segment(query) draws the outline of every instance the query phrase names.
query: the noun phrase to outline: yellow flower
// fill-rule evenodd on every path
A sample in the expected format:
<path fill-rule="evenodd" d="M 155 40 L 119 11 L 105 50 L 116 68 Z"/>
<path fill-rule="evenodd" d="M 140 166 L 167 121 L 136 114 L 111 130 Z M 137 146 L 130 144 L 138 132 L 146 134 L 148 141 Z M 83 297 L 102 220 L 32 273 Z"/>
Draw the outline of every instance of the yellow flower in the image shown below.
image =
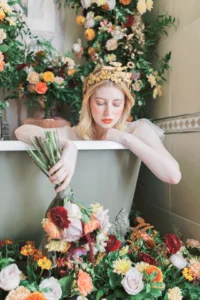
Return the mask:
<path fill-rule="evenodd" d="M 150 266 L 148 263 L 144 262 L 138 262 L 140 263 L 136 263 L 135 268 L 136 266 L 137 270 L 141 273 L 146 270 L 146 268 Z"/>
<path fill-rule="evenodd" d="M 25 256 L 29 256 L 30 254 L 30 256 L 34 255 L 34 254 L 36 250 L 34 246 L 33 248 L 33 246 L 29 244 L 30 245 L 26 245 L 21 248 L 21 254 Z"/>
<path fill-rule="evenodd" d="M 182 293 L 179 287 L 175 287 L 173 288 L 168 290 L 168 294 L 166 295 L 168 295 L 168 299 L 171 300 L 180 300 L 184 297 L 182 297 Z"/>
<path fill-rule="evenodd" d="M 50 241 L 46 246 L 46 247 L 48 250 L 49 251 L 57 251 L 63 253 L 67 252 L 71 245 L 69 242 L 62 240 L 58 241 L 50 240 Z"/>
<path fill-rule="evenodd" d="M 127 254 L 129 249 L 129 246 L 126 246 L 122 247 L 123 248 L 119 251 L 119 255 L 122 256 Z"/>
<path fill-rule="evenodd" d="M 145 0 L 139 0 L 137 4 L 137 8 L 141 15 L 145 13 L 147 8 L 146 5 L 146 4 Z"/>
<path fill-rule="evenodd" d="M 76 69 L 70 69 L 68 70 L 67 71 L 67 75 L 70 76 L 71 76 L 76 73 Z"/>
<path fill-rule="evenodd" d="M 107 2 L 104 0 L 97 0 L 97 4 L 98 6 L 102 6 Z"/>
<path fill-rule="evenodd" d="M 151 11 L 153 7 L 153 1 L 151 0 L 147 0 L 146 3 L 146 9 L 149 11 Z"/>
<path fill-rule="evenodd" d="M 6 3 L 1 3 L 3 2 L 0 3 L 1 7 L 4 11 L 5 12 L 9 14 L 13 13 L 12 12 L 12 11 L 11 7 Z"/>
<path fill-rule="evenodd" d="M 183 276 L 189 281 L 190 281 L 194 280 L 193 273 L 193 271 L 188 268 L 184 268 L 182 272 Z"/>
<path fill-rule="evenodd" d="M 158 86 L 154 88 L 153 92 L 153 96 L 154 100 L 158 95 L 159 97 L 163 95 L 162 94 L 161 85 L 158 85 Z"/>
<path fill-rule="evenodd" d="M 113 268 L 114 268 L 113 272 L 116 272 L 114 273 L 125 275 L 127 271 L 131 269 L 132 265 L 131 267 L 132 262 L 128 259 L 119 259 L 113 263 Z"/>
<path fill-rule="evenodd" d="M 147 75 L 148 81 L 151 85 L 151 88 L 155 86 L 156 86 L 156 79 L 154 75 L 150 74 L 151 75 Z"/>
<path fill-rule="evenodd" d="M 101 260 L 102 260 L 106 253 L 104 252 L 100 252 L 99 254 L 98 252 L 97 261 L 96 259 L 96 264 L 99 264 Z"/>
<path fill-rule="evenodd" d="M 16 26 L 16 24 L 11 18 L 7 17 L 6 18 L 6 19 L 9 23 L 10 26 Z"/>
<path fill-rule="evenodd" d="M 0 21 L 3 21 L 5 17 L 5 14 L 3 10 L 1 8 L 0 13 Z"/>
<path fill-rule="evenodd" d="M 44 72 L 43 75 L 43 80 L 46 82 L 54 82 L 54 74 L 52 72 L 48 71 L 46 72 Z"/>
<path fill-rule="evenodd" d="M 51 269 L 52 263 L 47 257 L 44 257 L 40 259 L 37 261 L 38 266 L 42 269 L 46 269 L 47 270 Z"/>

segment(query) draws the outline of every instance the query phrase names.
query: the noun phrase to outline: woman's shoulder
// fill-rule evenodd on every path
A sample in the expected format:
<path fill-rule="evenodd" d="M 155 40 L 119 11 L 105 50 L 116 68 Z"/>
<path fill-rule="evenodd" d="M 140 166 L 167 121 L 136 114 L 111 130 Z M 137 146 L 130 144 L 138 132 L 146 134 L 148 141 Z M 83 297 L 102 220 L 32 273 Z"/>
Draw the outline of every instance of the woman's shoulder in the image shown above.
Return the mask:
<path fill-rule="evenodd" d="M 65 139 L 71 140 L 74 141 L 72 140 L 76 141 L 74 140 L 80 140 L 80 138 L 78 134 L 76 126 L 72 127 L 68 126 L 65 126 L 57 129 L 58 131 L 59 136 Z"/>
<path fill-rule="evenodd" d="M 164 138 L 164 130 L 159 127 L 149 120 L 145 118 L 144 118 L 131 122 L 127 122 L 127 130 L 128 132 L 136 135 L 145 136 L 153 134 L 156 134 L 162 141 Z"/>

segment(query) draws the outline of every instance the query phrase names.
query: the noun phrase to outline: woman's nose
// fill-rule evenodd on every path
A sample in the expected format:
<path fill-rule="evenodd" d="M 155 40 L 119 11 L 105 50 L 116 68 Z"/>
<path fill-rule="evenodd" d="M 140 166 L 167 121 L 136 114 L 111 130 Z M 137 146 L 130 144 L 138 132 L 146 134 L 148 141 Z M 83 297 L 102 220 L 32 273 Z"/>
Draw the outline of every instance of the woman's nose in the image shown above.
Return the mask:
<path fill-rule="evenodd" d="M 106 116 L 110 116 L 111 111 L 111 107 L 108 105 L 106 105 L 104 112 L 105 117 Z"/>

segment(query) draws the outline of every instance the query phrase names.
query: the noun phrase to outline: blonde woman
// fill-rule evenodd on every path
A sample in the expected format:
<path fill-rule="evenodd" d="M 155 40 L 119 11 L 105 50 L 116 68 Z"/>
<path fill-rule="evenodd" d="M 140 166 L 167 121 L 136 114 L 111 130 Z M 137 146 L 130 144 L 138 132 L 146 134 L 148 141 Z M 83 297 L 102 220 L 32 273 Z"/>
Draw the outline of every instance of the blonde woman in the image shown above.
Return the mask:
<path fill-rule="evenodd" d="M 57 129 L 61 145 L 63 150 L 61 160 L 49 171 L 49 179 L 54 184 L 61 184 L 56 191 L 59 192 L 63 190 L 69 185 L 75 169 L 77 156 L 77 149 L 73 141 L 78 140 L 107 140 L 116 142 L 125 146 L 143 161 L 150 170 L 162 181 L 172 184 L 176 184 L 181 180 L 181 175 L 178 163 L 170 154 L 163 145 L 162 142 L 164 135 L 164 131 L 146 119 L 142 119 L 129 123 L 127 121 L 131 109 L 134 104 L 134 99 L 130 93 L 131 77 L 132 74 L 126 71 L 126 67 L 122 67 L 119 65 L 114 67 L 102 67 L 89 75 L 86 79 L 84 85 L 84 94 L 79 124 L 74 127 L 65 127 Z M 40 136 L 44 137 L 44 129 L 31 125 L 24 125 L 15 130 L 16 138 L 30 144 L 30 136 Z"/>

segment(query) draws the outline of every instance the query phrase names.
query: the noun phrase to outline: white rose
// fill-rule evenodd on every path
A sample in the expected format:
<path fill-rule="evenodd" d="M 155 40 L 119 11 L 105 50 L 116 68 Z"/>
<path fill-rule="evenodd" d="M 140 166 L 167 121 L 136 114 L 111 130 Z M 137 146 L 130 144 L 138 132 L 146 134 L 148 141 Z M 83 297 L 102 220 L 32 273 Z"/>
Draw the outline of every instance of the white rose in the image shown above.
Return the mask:
<path fill-rule="evenodd" d="M 126 292 L 130 295 L 136 295 L 140 293 L 143 289 L 144 288 L 144 284 L 142 280 L 142 274 L 135 268 L 131 268 L 125 275 L 125 276 L 121 282 Z"/>
<path fill-rule="evenodd" d="M 91 0 L 81 0 L 81 3 L 83 7 L 87 9 L 88 8 L 89 8 L 91 4 Z"/>
<path fill-rule="evenodd" d="M 89 19 L 87 20 L 86 20 L 84 25 L 86 29 L 87 28 L 93 28 L 95 26 L 95 22 L 94 19 Z"/>
<path fill-rule="evenodd" d="M 68 213 L 68 218 L 70 221 L 74 221 L 71 219 L 81 219 L 82 217 L 82 216 L 79 206 L 73 203 L 69 202 L 66 202 L 68 203 L 64 206 Z"/>
<path fill-rule="evenodd" d="M 93 214 L 95 218 L 99 221 L 100 225 L 100 229 L 104 231 L 105 232 L 107 232 L 109 228 L 112 225 L 109 222 L 109 217 L 108 213 L 109 211 L 108 209 L 104 210 L 103 209 L 99 209 Z"/>
<path fill-rule="evenodd" d="M 18 287 L 20 282 L 20 276 L 21 272 L 18 268 L 16 264 L 11 264 L 6 267 L 0 272 L 0 288 L 6 291 L 10 291 Z"/>
<path fill-rule="evenodd" d="M 87 300 L 89 299 L 83 296 L 78 296 L 76 300 Z M 83 299 L 83 297 L 84 297 L 84 298 Z"/>
<path fill-rule="evenodd" d="M 188 263 L 187 262 L 181 254 L 180 252 L 175 253 L 177 254 L 172 254 L 169 258 L 169 260 L 176 268 L 181 269 L 185 268 Z"/>
<path fill-rule="evenodd" d="M 77 43 L 74 43 L 72 47 L 72 48 L 75 53 L 79 53 L 81 50 L 81 45 Z"/>
<path fill-rule="evenodd" d="M 168 294 L 166 295 L 168 295 L 168 299 L 171 300 L 182 300 L 183 298 L 182 293 L 179 287 L 175 287 L 173 288 L 168 290 Z"/>
<path fill-rule="evenodd" d="M 61 85 L 64 81 L 65 80 L 61 77 L 56 76 L 54 80 L 54 82 L 58 84 L 59 85 Z"/>
<path fill-rule="evenodd" d="M 121 27 L 120 26 L 116 26 L 114 30 L 111 31 L 111 34 L 114 39 L 117 40 L 123 39 L 124 36 L 121 30 Z"/>
<path fill-rule="evenodd" d="M 39 286 L 40 290 L 43 289 L 47 288 L 51 289 L 47 292 L 43 292 L 43 293 L 47 300 L 59 300 L 61 298 L 62 294 L 62 290 L 60 285 L 57 279 L 53 277 L 48 278 L 50 279 L 46 279 L 41 282 Z"/>
<path fill-rule="evenodd" d="M 113 10 L 115 8 L 116 4 L 116 0 L 107 0 L 106 3 L 108 4 L 109 8 L 109 10 Z"/>
<path fill-rule="evenodd" d="M 70 224 L 68 228 L 61 231 L 61 238 L 69 242 L 75 241 L 79 240 L 82 235 L 83 232 L 82 227 L 81 221 L 78 219 L 73 219 L 73 220 Z"/>

